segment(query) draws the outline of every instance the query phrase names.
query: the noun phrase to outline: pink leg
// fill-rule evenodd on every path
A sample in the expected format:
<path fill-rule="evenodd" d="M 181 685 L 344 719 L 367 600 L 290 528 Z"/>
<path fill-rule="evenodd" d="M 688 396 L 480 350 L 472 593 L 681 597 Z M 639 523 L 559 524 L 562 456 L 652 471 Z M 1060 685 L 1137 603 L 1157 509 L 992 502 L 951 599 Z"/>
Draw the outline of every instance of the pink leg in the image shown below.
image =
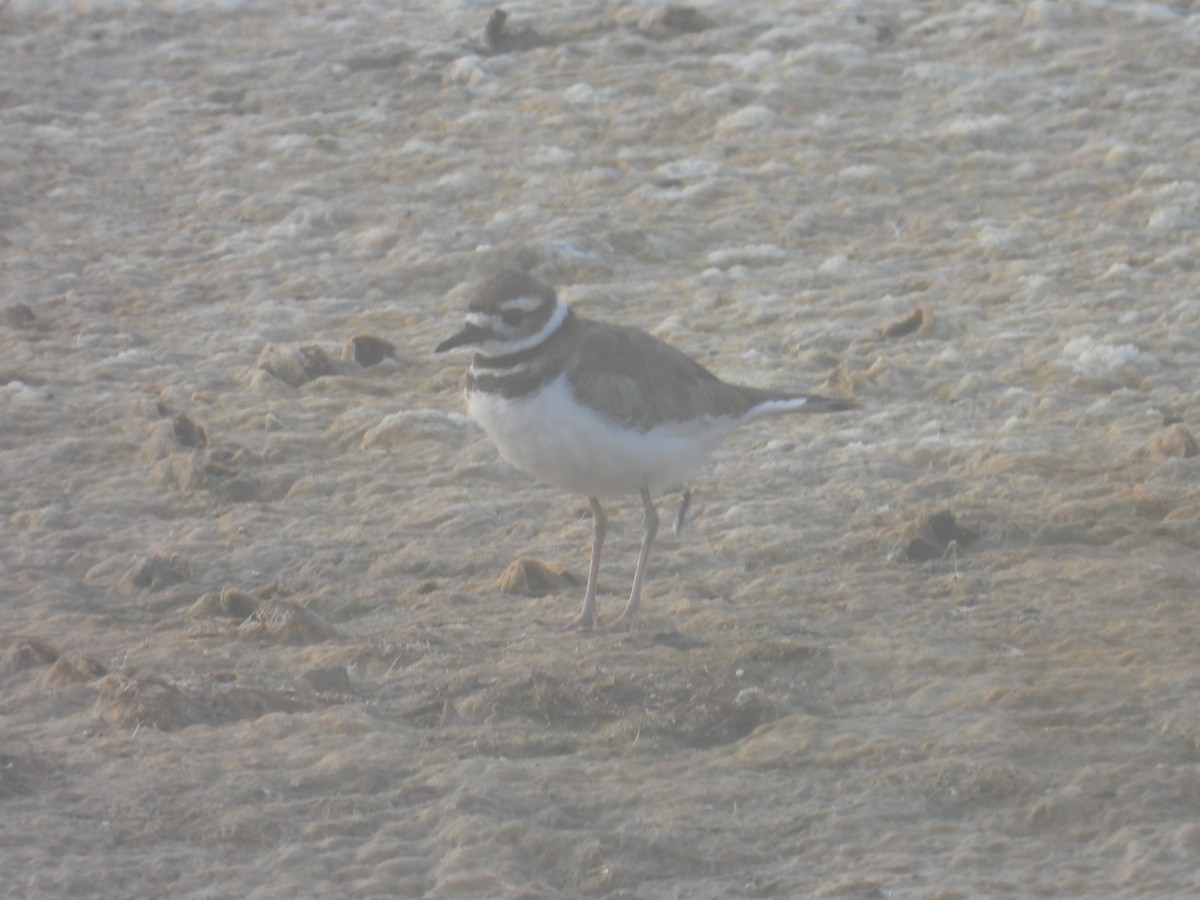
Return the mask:
<path fill-rule="evenodd" d="M 579 615 L 565 627 L 569 630 L 592 629 L 597 625 L 596 604 L 596 594 L 601 553 L 607 530 L 607 520 L 597 497 L 589 497 L 594 527 L 594 537 L 586 591 L 582 609 Z"/>
<path fill-rule="evenodd" d="M 629 600 L 625 609 L 619 617 L 607 627 L 614 630 L 636 630 L 638 625 L 638 616 L 641 592 L 645 576 L 650 547 L 657 533 L 659 519 L 648 489 L 642 487 L 641 492 L 645 513 L 645 531 L 635 572 L 633 584 Z"/>

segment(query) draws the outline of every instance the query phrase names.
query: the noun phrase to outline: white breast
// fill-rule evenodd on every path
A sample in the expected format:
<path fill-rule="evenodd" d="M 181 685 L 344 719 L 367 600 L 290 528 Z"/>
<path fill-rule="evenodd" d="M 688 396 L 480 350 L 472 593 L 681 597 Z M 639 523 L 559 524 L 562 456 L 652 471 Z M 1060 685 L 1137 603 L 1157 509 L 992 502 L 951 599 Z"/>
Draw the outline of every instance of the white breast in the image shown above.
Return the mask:
<path fill-rule="evenodd" d="M 569 492 L 590 496 L 635 493 L 645 486 L 655 493 L 674 485 L 702 463 L 710 450 L 738 424 L 738 420 L 707 418 L 687 423 L 673 423 L 642 432 L 627 430 L 605 420 L 589 408 L 578 404 L 564 374 L 532 396 L 509 399 L 477 391 L 467 395 L 468 413 L 492 439 L 505 459 L 538 479 Z"/>

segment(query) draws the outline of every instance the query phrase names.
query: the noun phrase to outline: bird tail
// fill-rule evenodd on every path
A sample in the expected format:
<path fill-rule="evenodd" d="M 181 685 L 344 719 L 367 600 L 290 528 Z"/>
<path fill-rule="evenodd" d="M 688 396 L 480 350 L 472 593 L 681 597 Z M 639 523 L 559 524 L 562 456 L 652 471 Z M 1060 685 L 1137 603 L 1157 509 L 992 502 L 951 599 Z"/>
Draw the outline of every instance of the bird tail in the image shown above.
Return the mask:
<path fill-rule="evenodd" d="M 750 408 L 746 415 L 748 419 L 766 415 L 793 413 L 815 414 L 848 411 L 860 408 L 854 400 L 846 398 L 831 398 L 818 395 L 792 395 L 767 393 L 762 400 Z"/>

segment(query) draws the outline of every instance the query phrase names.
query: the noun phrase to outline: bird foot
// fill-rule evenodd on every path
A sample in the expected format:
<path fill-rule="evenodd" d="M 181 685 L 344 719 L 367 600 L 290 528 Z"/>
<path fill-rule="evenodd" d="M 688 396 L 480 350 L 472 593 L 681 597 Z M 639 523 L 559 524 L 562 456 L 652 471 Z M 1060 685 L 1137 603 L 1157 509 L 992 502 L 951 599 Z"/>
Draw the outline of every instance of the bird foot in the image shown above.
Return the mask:
<path fill-rule="evenodd" d="M 560 626 L 560 630 L 564 632 L 579 631 L 590 631 L 596 629 L 598 624 L 595 614 L 581 614 L 574 619 Z"/>
<path fill-rule="evenodd" d="M 603 626 L 600 630 L 607 632 L 614 632 L 629 633 L 637 631 L 638 627 L 636 616 L 630 616 L 626 611 L 611 622 Z"/>
<path fill-rule="evenodd" d="M 556 630 L 563 632 L 631 633 L 638 630 L 638 624 L 636 618 L 624 613 L 611 622 L 602 625 L 594 615 L 587 616 L 581 615 L 564 624 L 557 626 Z"/>

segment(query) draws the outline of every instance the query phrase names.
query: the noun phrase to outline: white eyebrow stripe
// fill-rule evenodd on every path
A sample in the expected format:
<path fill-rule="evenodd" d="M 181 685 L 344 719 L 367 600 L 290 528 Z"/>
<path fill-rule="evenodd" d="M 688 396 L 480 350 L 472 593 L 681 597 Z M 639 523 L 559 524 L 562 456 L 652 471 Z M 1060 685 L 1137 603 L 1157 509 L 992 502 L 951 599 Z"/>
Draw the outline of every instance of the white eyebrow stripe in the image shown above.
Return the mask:
<path fill-rule="evenodd" d="M 488 341 L 497 348 L 491 355 L 506 355 L 524 350 L 537 345 L 548 339 L 563 324 L 569 312 L 569 308 L 561 300 L 557 300 L 552 314 L 539 331 L 522 339 Z"/>
<path fill-rule="evenodd" d="M 524 312 L 532 312 L 538 309 L 542 306 L 544 301 L 533 297 L 519 296 L 503 301 L 500 305 L 501 310 L 509 311 L 514 310 Z"/>

